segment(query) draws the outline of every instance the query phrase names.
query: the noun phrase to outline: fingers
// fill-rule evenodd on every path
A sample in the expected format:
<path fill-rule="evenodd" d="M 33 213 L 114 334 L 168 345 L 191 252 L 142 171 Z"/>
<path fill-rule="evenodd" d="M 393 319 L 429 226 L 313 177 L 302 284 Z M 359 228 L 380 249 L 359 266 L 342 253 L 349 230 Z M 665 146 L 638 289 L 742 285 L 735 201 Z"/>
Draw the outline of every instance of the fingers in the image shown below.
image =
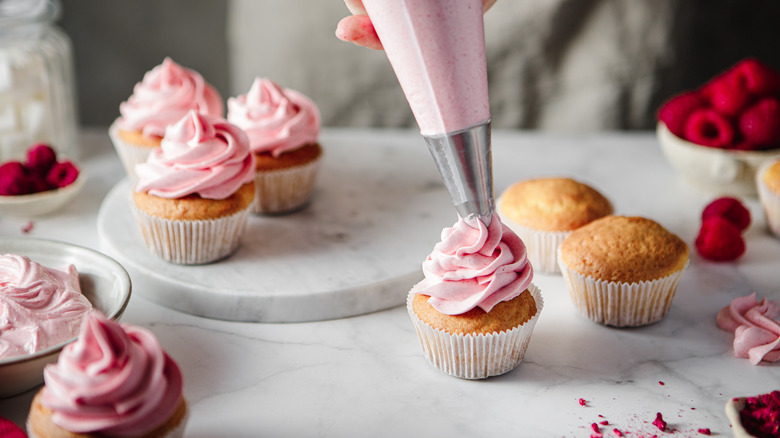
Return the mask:
<path fill-rule="evenodd" d="M 365 15 L 353 15 L 344 18 L 338 23 L 336 35 L 339 39 L 372 49 L 381 50 L 383 47 L 369 18 Z"/>

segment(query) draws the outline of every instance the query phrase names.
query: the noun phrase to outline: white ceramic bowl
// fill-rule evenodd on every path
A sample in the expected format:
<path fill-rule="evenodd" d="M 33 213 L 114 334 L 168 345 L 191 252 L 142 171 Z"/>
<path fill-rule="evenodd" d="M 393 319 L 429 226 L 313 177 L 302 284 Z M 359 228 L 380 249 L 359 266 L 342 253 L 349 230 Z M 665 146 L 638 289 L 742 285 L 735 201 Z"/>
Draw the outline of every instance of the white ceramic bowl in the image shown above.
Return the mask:
<path fill-rule="evenodd" d="M 123 313 L 129 301 L 131 290 L 130 278 L 125 270 L 118 262 L 99 252 L 86 248 L 58 241 L 18 237 L 14 238 L 0 238 L 0 254 L 15 254 L 27 256 L 32 260 L 48 267 L 60 268 L 72 263 L 78 272 L 82 291 L 96 309 L 100 310 L 111 319 L 118 320 Z M 56 362 L 60 352 L 64 346 L 75 339 L 74 338 L 55 346 L 29 355 L 4 359 L 0 359 L 0 397 L 6 397 L 23 392 L 38 385 L 43 382 L 43 369 L 45 365 Z"/>
<path fill-rule="evenodd" d="M 656 129 L 657 137 L 664 155 L 685 180 L 698 189 L 709 193 L 740 196 L 756 196 L 757 192 L 755 181 L 756 170 L 765 162 L 780 157 L 780 149 L 761 151 L 730 150 L 704 146 L 693 143 L 678 137 L 669 131 L 664 123 L 659 122 Z"/>
<path fill-rule="evenodd" d="M 80 172 L 76 180 L 70 184 L 62 188 L 25 195 L 11 196 L 0 196 L 0 215 L 8 215 L 22 217 L 28 217 L 44 215 L 58 210 L 71 200 L 81 189 L 84 185 L 86 178 L 83 172 Z"/>

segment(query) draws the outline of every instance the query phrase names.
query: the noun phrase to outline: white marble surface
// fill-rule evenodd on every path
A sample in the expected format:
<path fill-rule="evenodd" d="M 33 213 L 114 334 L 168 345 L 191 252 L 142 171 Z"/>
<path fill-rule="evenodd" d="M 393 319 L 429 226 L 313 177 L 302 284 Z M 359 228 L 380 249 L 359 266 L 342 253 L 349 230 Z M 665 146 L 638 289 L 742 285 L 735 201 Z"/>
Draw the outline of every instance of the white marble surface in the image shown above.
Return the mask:
<path fill-rule="evenodd" d="M 449 377 L 426 363 L 404 307 L 349 318 L 310 323 L 264 324 L 213 320 L 172 311 L 134 294 L 123 320 L 150 328 L 181 366 L 192 411 L 186 437 L 318 436 L 323 437 L 445 436 L 588 437 L 591 423 L 607 419 L 606 433 L 616 427 L 633 436 L 698 436 L 697 428 L 711 428 L 714 437 L 732 434 L 723 409 L 729 397 L 755 394 L 780 387 L 780 364 L 752 365 L 731 355 L 731 335 L 715 328 L 713 315 L 732 298 L 754 292 L 780 301 L 780 241 L 768 236 L 757 200 L 747 200 L 755 221 L 746 234 L 747 252 L 738 263 L 714 264 L 695 256 L 683 277 L 670 313 L 659 323 L 639 329 L 617 329 L 598 326 L 576 313 L 558 276 L 537 275 L 535 281 L 544 295 L 545 305 L 523 363 L 511 373 L 484 381 L 464 381 Z M 698 226 L 700 210 L 714 195 L 699 193 L 685 184 L 664 160 L 653 134 L 560 135 L 494 132 L 493 155 L 497 194 L 515 180 L 540 175 L 568 175 L 594 185 L 613 201 L 618 213 L 642 215 L 655 219 L 692 245 Z M 54 238 L 98 249 L 97 212 L 103 198 L 123 175 L 104 130 L 85 132 L 85 169 L 91 181 L 76 200 L 55 216 L 35 219 L 29 236 Z M 370 131 L 324 130 L 324 144 L 368 148 L 386 145 L 402 148 L 425 148 L 417 133 L 409 131 Z M 0 400 L 0 415 L 23 424 L 33 393 Z M 0 217 L 0 235 L 21 235 L 28 221 Z M 651 425 L 657 411 L 663 413 L 674 433 L 664 435 Z"/>

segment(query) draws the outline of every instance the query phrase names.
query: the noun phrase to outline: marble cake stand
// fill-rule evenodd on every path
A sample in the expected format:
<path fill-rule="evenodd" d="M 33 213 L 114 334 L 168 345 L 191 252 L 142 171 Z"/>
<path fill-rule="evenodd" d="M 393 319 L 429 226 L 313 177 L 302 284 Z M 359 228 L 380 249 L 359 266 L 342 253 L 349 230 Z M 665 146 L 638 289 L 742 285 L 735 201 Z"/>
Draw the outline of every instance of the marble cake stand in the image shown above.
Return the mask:
<path fill-rule="evenodd" d="M 228 258 L 208 265 L 186 266 L 168 263 L 157 258 L 144 247 L 129 207 L 132 184 L 127 178 L 112 188 L 101 205 L 98 215 L 98 231 L 102 250 L 122 263 L 131 275 L 134 293 L 175 310 L 216 319 L 261 322 L 305 322 L 354 316 L 402 305 L 411 286 L 422 278 L 421 264 L 440 237 L 441 228 L 454 224 L 457 216 L 427 149 L 421 139 L 419 144 L 362 145 L 358 144 L 323 145 L 326 151 L 313 199 L 305 209 L 283 216 L 250 216 L 243 241 L 237 252 Z"/>

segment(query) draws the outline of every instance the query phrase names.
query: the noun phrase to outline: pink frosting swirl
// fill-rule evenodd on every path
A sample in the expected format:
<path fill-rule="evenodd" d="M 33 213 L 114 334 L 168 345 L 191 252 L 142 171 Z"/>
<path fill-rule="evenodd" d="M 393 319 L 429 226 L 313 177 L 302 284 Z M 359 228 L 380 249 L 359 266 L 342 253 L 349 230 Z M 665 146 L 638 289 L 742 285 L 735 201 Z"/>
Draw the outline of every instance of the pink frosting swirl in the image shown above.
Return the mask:
<path fill-rule="evenodd" d="M 494 214 L 489 226 L 474 218 L 464 219 L 460 218 L 454 226 L 443 230 L 441 242 L 435 245 L 433 251 L 423 263 L 423 271 L 425 278 L 412 288 L 412 293 L 431 296 L 428 302 L 439 312 L 450 315 L 462 314 L 476 307 L 488 312 L 499 302 L 508 301 L 518 296 L 530 285 L 533 275 L 533 269 L 528 261 L 525 245 L 517 235 L 502 223 L 498 215 Z"/>
<path fill-rule="evenodd" d="M 167 126 L 180 120 L 188 111 L 193 110 L 216 117 L 224 117 L 224 106 L 220 95 L 198 72 L 182 67 L 166 56 L 163 62 L 144 75 L 143 80 L 134 86 L 133 94 L 124 102 L 120 104 L 120 118 L 117 125 L 122 129 L 132 131 L 142 131 L 143 135 L 149 137 L 155 136 L 162 137 Z"/>
<path fill-rule="evenodd" d="M 152 152 L 145 163 L 138 164 L 135 169 L 138 179 L 136 191 L 164 198 L 180 198 L 194 193 L 209 199 L 224 199 L 235 193 L 243 185 L 254 180 L 254 157 L 250 152 L 247 137 L 241 129 L 222 119 L 212 118 L 192 110 L 176 123 L 168 127 L 160 147 Z"/>
<path fill-rule="evenodd" d="M 44 267 L 24 256 L 12 254 L 0 255 L 0 358 L 5 358 L 29 354 L 57 345 L 75 337 L 84 314 L 92 308 L 91 304 L 81 292 L 77 271 L 72 264 L 62 270 Z"/>
<path fill-rule="evenodd" d="M 183 379 L 178 365 L 166 354 L 153 334 L 145 329 L 108 320 L 99 311 L 92 311 L 84 318 L 78 340 L 65 348 L 60 355 L 57 364 L 47 365 L 44 371 L 45 385 L 41 400 L 41 404 L 52 410 L 52 421 L 62 428 L 75 433 L 88 433 L 97 432 L 112 436 L 140 436 L 158 427 L 170 417 L 181 400 Z"/>
<path fill-rule="evenodd" d="M 317 141 L 320 128 L 320 115 L 317 106 L 307 97 L 293 90 L 283 88 L 268 79 L 256 78 L 247 94 L 228 98 L 228 120 L 243 129 L 249 137 L 251 150 L 255 153 L 270 152 L 274 158 L 283 153 Z"/>
<path fill-rule="evenodd" d="M 733 345 L 735 357 L 748 358 L 751 364 L 756 365 L 762 361 L 773 362 L 780 360 L 780 323 L 776 319 L 780 314 L 780 304 L 765 298 L 759 302 L 756 298 L 756 293 L 734 299 L 729 305 L 720 310 L 716 317 L 716 322 L 719 328 L 735 333 L 735 337 Z"/>

